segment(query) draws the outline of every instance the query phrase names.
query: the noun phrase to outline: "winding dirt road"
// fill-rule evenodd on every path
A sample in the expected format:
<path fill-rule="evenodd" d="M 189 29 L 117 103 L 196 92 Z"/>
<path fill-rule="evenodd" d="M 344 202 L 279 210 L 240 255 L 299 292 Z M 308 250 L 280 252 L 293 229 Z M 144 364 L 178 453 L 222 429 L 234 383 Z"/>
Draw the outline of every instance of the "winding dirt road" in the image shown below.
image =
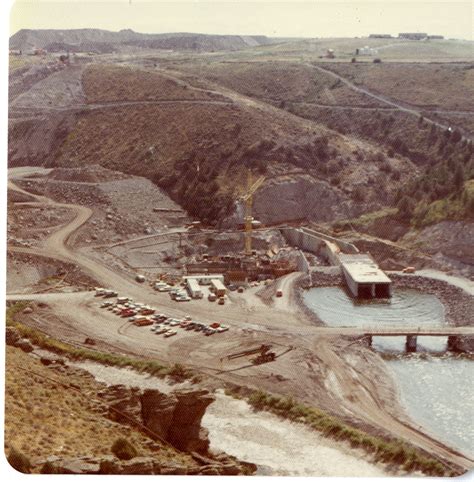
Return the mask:
<path fill-rule="evenodd" d="M 377 94 L 364 87 L 356 85 L 345 77 L 319 65 L 307 63 L 307 65 L 321 72 L 329 75 L 342 82 L 348 87 L 356 92 L 363 94 L 371 98 L 398 110 L 418 118 L 423 115 L 426 122 L 446 130 L 452 127 L 451 126 L 432 119 L 426 116 L 425 111 L 420 109 L 405 105 L 399 101 L 397 102 L 380 94 Z M 462 111 L 448 111 L 444 112 L 440 110 L 432 111 L 433 113 L 449 113 L 462 114 Z M 472 137 L 464 135 L 463 138 L 468 140 Z"/>
<path fill-rule="evenodd" d="M 147 358 L 155 358 L 172 363 L 181 362 L 221 380 L 295 396 L 309 403 L 326 399 L 328 406 L 339 406 L 343 412 L 374 427 L 409 441 L 437 457 L 466 470 L 474 467 L 474 462 L 466 456 L 425 434 L 408 420 L 396 401 L 387 401 L 387 394 L 393 385 L 377 355 L 365 350 L 347 351 L 332 342 L 339 334 L 322 327 L 316 327 L 284 297 L 271 309 L 259 303 L 250 304 L 233 294 L 225 306 L 211 305 L 205 300 L 182 304 L 171 301 L 166 293 L 156 293 L 149 287 L 141 285 L 71 247 L 69 242 L 71 235 L 87 222 L 93 211 L 83 206 L 57 203 L 41 196 L 34 196 L 36 202 L 24 204 L 32 206 L 66 207 L 74 211 L 75 218 L 48 237 L 42 248 L 7 248 L 13 252 L 20 252 L 64 260 L 78 265 L 102 285 L 114 289 L 123 294 L 159 307 L 169 315 L 180 317 L 189 314 L 195 319 L 209 321 L 209 317 L 223 321 L 231 326 L 231 331 L 211 337 L 183 330 L 170 340 L 151 335 L 149 330 L 131 325 L 106 310 L 99 310 L 97 301 L 91 292 L 69 294 L 51 293 L 47 294 L 7 296 L 7 299 L 24 298 L 47 301 L 52 311 L 35 313 L 37 326 L 57 337 L 79 343 L 87 336 L 98 340 L 98 348 L 105 347 L 119 352 Z M 279 356 L 275 362 L 263 365 L 226 363 L 221 360 L 227 354 L 267 342 L 273 343 Z M 315 371 L 332 381 L 334 392 L 322 393 L 315 381 Z M 353 357 L 365 358 L 368 369 L 357 370 L 348 359 L 348 353 Z M 293 274 L 281 281 L 284 291 L 289 293 L 298 274 Z M 9 181 L 9 188 L 29 194 L 16 186 L 13 181 Z M 275 381 L 275 372 L 281 377 Z"/>

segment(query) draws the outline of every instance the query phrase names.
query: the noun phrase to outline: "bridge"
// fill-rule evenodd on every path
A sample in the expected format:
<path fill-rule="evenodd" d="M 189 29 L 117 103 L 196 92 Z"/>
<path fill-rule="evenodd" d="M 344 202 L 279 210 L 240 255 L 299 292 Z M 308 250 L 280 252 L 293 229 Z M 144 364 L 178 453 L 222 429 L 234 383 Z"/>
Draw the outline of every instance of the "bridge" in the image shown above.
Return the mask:
<path fill-rule="evenodd" d="M 388 337 L 401 336 L 406 337 L 406 343 L 405 347 L 407 352 L 416 352 L 417 348 L 417 339 L 419 336 L 444 337 L 448 337 L 448 350 L 453 350 L 457 348 L 461 339 L 467 337 L 474 337 L 474 326 L 447 326 L 445 327 L 392 327 L 356 328 L 344 327 L 336 328 L 334 334 L 365 337 L 371 346 L 373 337 Z"/>

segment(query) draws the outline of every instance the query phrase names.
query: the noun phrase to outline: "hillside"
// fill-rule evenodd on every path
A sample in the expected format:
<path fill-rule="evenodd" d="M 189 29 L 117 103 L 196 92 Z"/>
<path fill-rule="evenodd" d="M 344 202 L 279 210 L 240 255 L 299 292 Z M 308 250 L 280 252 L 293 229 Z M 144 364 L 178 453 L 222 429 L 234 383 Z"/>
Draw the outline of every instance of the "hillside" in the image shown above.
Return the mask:
<path fill-rule="evenodd" d="M 212 223 L 231 213 L 233 204 L 246 181 L 246 168 L 268 177 L 267 189 L 287 192 L 288 210 L 283 206 L 279 215 L 273 212 L 266 215 L 268 200 L 261 199 L 262 207 L 255 206 L 264 220 L 274 222 L 301 217 L 301 210 L 291 200 L 291 190 L 296 187 L 300 190 L 326 192 L 335 202 L 324 211 L 305 212 L 305 216 L 341 217 L 345 211 L 358 213 L 388 201 L 398 181 L 391 186 L 376 181 L 377 176 L 385 176 L 384 158 L 377 147 L 337 134 L 318 123 L 306 121 L 267 104 L 255 103 L 249 99 L 223 90 L 197 87 L 169 73 L 108 66 L 92 66 L 83 71 L 82 81 L 87 102 L 110 102 L 108 109 L 99 108 L 78 114 L 76 122 L 48 164 L 68 166 L 100 162 L 105 167 L 146 176 L 165 189 L 193 215 Z M 407 177 L 414 167 L 403 158 L 386 160 L 400 175 L 399 182 Z M 139 101 L 141 105 L 120 105 L 130 101 Z M 369 160 L 378 155 L 381 162 L 373 164 Z M 284 177 L 293 172 L 294 176 Z"/>
<path fill-rule="evenodd" d="M 36 467 L 33 471 L 38 472 L 47 458 L 53 455 L 59 458 L 69 458 L 78 459 L 82 456 L 102 458 L 112 455 L 111 448 L 116 439 L 125 438 L 135 446 L 140 456 L 153 457 L 162 464 L 177 464 L 191 466 L 195 465 L 191 457 L 157 441 L 152 441 L 144 434 L 123 424 L 112 421 L 104 416 L 103 402 L 98 394 L 104 387 L 87 374 L 72 368 L 57 366 L 48 367 L 18 348 L 7 346 L 6 355 L 5 438 L 7 455 L 13 448 L 28 458 Z"/>
<path fill-rule="evenodd" d="M 271 42 L 266 36 L 213 35 L 186 33 L 152 34 L 139 33 L 129 29 L 116 32 L 98 29 L 46 30 L 33 30 L 21 29 L 10 38 L 10 49 L 27 51 L 36 48 L 42 48 L 54 52 L 59 52 L 67 50 L 71 52 L 94 52 L 103 53 L 118 52 L 125 46 L 132 46 L 140 48 L 204 51 L 237 50 L 255 46 L 267 44 Z"/>

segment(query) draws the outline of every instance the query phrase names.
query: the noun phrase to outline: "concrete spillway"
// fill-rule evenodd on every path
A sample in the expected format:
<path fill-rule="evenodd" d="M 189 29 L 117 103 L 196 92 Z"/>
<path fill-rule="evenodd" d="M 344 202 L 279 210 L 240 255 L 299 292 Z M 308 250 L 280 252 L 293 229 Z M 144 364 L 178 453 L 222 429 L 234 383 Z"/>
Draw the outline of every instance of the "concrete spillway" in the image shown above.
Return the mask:
<path fill-rule="evenodd" d="M 378 266 L 370 255 L 366 254 L 344 254 L 340 253 L 339 257 L 341 264 L 341 269 L 348 287 L 352 295 L 357 298 L 391 298 L 391 280 Z"/>

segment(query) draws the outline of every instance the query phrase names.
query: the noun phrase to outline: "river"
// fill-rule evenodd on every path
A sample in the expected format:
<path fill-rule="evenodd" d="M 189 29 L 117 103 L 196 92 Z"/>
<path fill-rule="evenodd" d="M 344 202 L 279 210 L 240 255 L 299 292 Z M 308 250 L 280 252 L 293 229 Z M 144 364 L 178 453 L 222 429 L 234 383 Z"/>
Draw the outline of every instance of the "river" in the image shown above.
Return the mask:
<path fill-rule="evenodd" d="M 321 436 L 316 432 L 302 425 L 283 420 L 272 414 L 253 410 L 251 406 L 244 401 L 235 399 L 218 390 L 216 394 L 216 401 L 208 407 L 202 421 L 202 426 L 208 430 L 212 450 L 223 451 L 242 460 L 254 463 L 258 466 L 257 475 L 328 476 L 351 476 L 355 474 L 360 477 L 388 476 L 383 466 L 366 461 L 361 452 Z M 166 393 L 182 388 L 193 388 L 189 382 L 172 385 L 161 379 L 129 369 L 102 365 L 94 362 L 86 361 L 69 364 L 89 372 L 100 382 L 110 385 L 118 384 L 145 389 L 157 389 Z"/>
<path fill-rule="evenodd" d="M 418 351 L 428 353 L 403 356 L 405 341 L 403 337 L 374 337 L 372 347 L 380 352 L 401 353 L 398 357 L 387 362 L 393 373 L 399 387 L 401 401 L 412 419 L 435 437 L 468 455 L 474 455 L 474 363 L 470 360 L 457 358 L 448 354 L 440 357 L 439 353 L 445 351 L 447 341 L 445 337 L 418 337 Z M 304 302 L 329 326 L 377 326 L 384 325 L 439 326 L 445 324 L 443 305 L 435 296 L 414 290 L 397 289 L 391 300 L 357 301 L 350 297 L 341 287 L 326 287 L 324 288 L 312 288 L 304 293 Z M 438 352 L 437 356 L 428 355 Z"/>

